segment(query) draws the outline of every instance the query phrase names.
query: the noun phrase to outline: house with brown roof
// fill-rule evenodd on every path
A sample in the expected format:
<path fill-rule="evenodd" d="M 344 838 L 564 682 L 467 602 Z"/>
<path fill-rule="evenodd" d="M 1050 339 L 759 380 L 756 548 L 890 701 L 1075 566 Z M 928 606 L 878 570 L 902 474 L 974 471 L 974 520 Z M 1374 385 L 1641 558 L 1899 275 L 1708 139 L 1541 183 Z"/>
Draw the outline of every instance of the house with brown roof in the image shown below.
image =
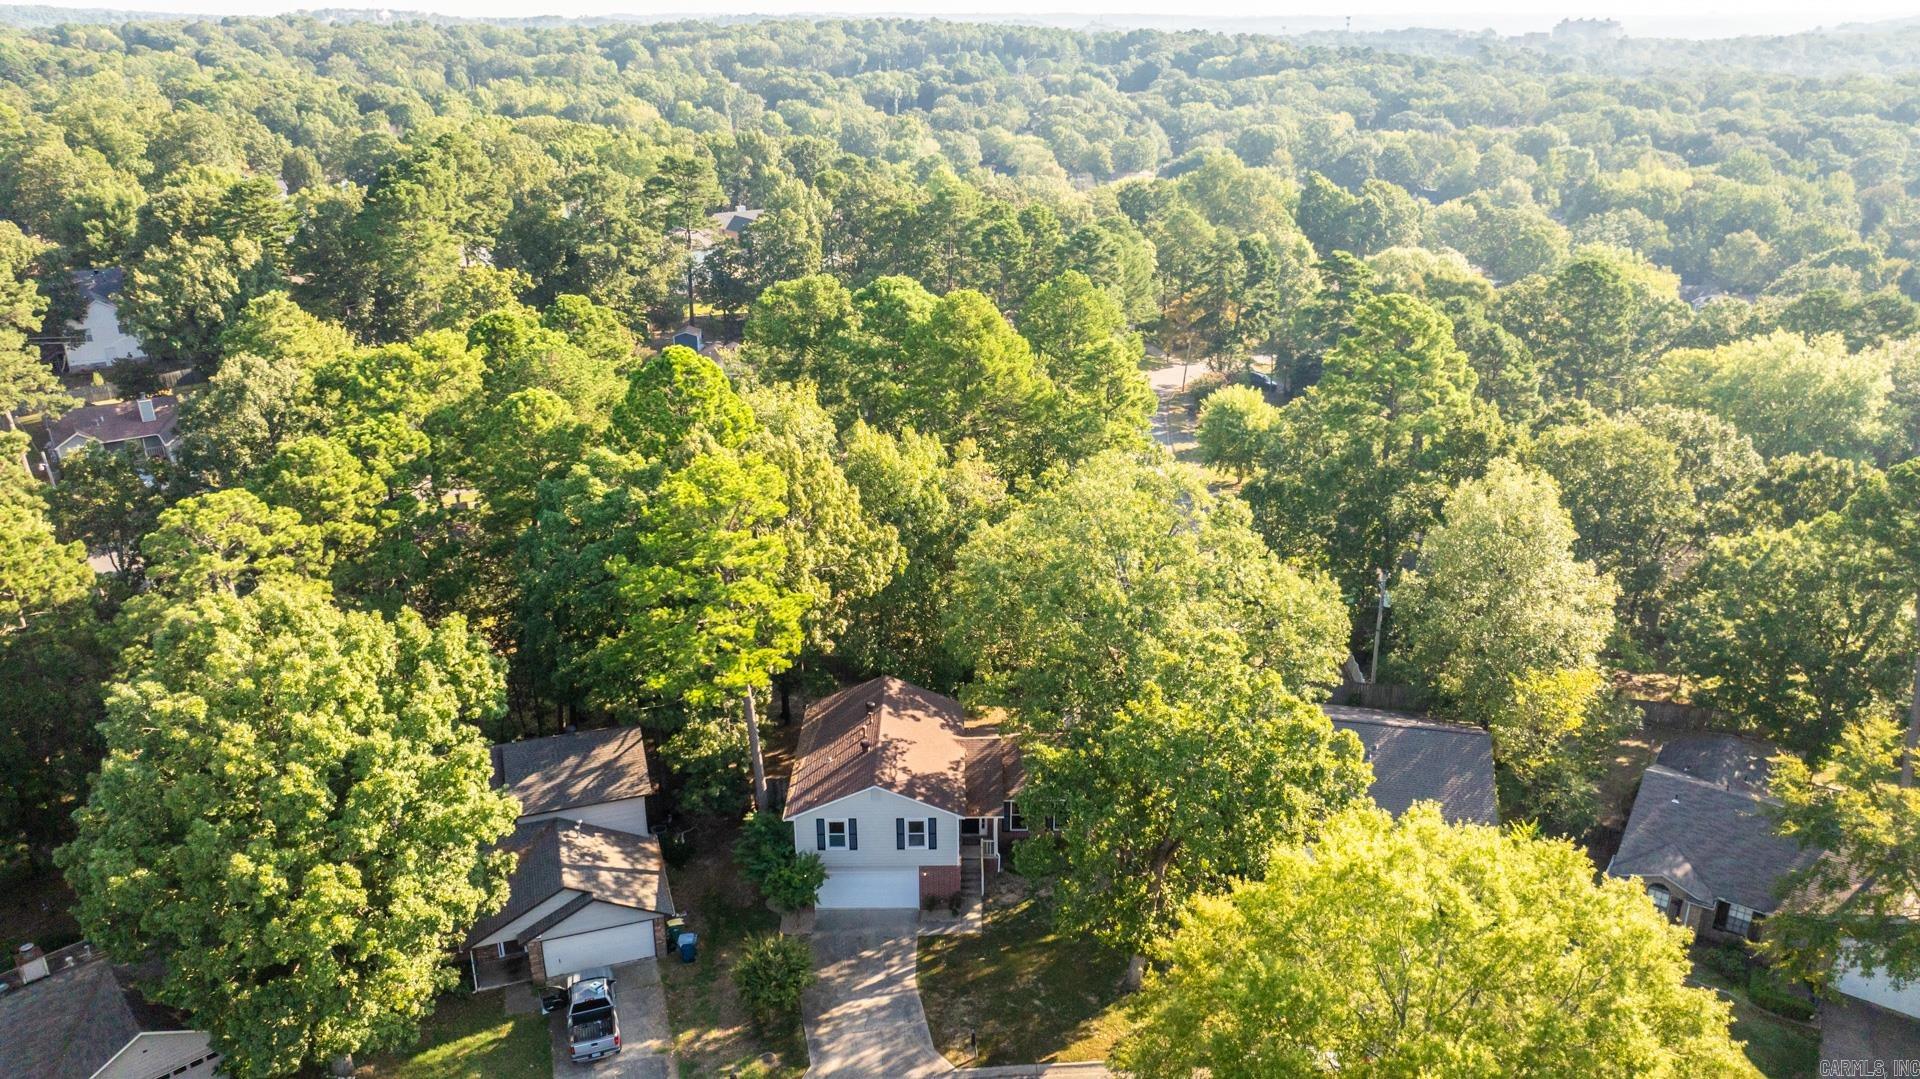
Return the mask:
<path fill-rule="evenodd" d="M 634 727 L 563 734 L 495 745 L 492 752 L 494 786 L 517 799 L 522 810 L 514 832 L 499 845 L 515 859 L 506 907 L 472 927 L 467 938 L 467 957 L 477 990 L 524 982 L 549 983 L 581 970 L 655 957 L 665 945 L 665 920 L 675 912 L 658 838 L 650 832 L 645 798 L 655 792 L 642 733 Z"/>
<path fill-rule="evenodd" d="M 797 850 L 819 854 L 829 873 L 817 900 L 818 908 L 911 908 L 961 892 L 977 892 L 1001 866 L 1012 842 L 1029 832 L 1014 798 L 1025 778 L 1016 744 L 1001 735 L 969 735 L 959 702 L 892 677 L 881 677 L 842 690 L 813 704 L 806 712 L 783 817 L 793 824 Z"/>
<path fill-rule="evenodd" d="M 72 409 L 47 424 L 47 449 L 57 465 L 83 449 L 96 446 L 111 451 L 138 448 L 150 456 L 172 459 L 178 444 L 176 398 L 170 395 L 152 397 L 142 396 L 133 400 L 87 405 Z"/>

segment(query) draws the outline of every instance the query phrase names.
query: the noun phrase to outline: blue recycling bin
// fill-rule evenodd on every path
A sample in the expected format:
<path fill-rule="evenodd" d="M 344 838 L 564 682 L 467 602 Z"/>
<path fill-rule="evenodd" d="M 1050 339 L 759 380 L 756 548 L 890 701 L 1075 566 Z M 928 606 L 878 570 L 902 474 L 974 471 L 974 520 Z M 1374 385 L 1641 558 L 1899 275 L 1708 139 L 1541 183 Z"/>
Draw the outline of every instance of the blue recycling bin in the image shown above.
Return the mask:
<path fill-rule="evenodd" d="M 685 963 L 692 963 L 696 960 L 697 948 L 697 934 L 683 931 L 679 935 L 677 944 L 681 961 Z"/>

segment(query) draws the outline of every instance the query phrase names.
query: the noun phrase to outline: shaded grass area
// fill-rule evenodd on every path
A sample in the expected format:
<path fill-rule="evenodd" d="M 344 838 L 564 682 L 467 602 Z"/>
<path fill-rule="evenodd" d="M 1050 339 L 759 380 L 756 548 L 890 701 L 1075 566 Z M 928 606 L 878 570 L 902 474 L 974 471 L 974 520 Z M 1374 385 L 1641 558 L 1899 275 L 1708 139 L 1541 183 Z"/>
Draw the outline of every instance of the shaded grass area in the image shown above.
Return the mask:
<path fill-rule="evenodd" d="M 422 1025 L 420 1042 L 412 1051 L 383 1054 L 361 1064 L 355 1075 L 367 1079 L 547 1079 L 553 1073 L 548 1020 L 538 1015 L 507 1015 L 502 993 L 516 990 L 497 990 L 474 994 L 463 988 L 441 997 L 432 1015 Z"/>
<path fill-rule="evenodd" d="M 1127 1028 L 1120 1006 L 1127 955 L 1089 939 L 1055 934 L 1043 904 L 1033 897 L 1001 893 L 988 902 L 982 934 L 921 937 L 918 954 L 919 986 L 936 1048 L 959 1067 L 1103 1060 Z"/>
<path fill-rule="evenodd" d="M 1820 1032 L 1817 1026 L 1788 1019 L 1769 1012 L 1752 1003 L 1744 986 L 1737 985 L 1703 961 L 1703 949 L 1695 948 L 1692 983 L 1712 988 L 1732 1002 L 1733 1014 L 1732 1033 L 1734 1038 L 1745 1043 L 1745 1053 L 1758 1073 L 1772 1079 L 1799 1079 L 1817 1074 L 1819 1063 Z"/>
<path fill-rule="evenodd" d="M 660 965 L 675 1053 L 682 1079 L 708 1076 L 791 1077 L 801 1075 L 808 1065 L 804 1036 L 797 1016 L 783 1029 L 762 1031 L 753 1026 L 729 976 L 747 937 L 777 930 L 780 921 L 738 871 L 730 853 L 738 829 L 736 824 L 704 824 L 691 832 L 696 854 L 686 866 L 670 871 L 671 885 L 690 930 L 698 934 L 698 960 L 684 965 L 675 957 L 662 957 Z"/>

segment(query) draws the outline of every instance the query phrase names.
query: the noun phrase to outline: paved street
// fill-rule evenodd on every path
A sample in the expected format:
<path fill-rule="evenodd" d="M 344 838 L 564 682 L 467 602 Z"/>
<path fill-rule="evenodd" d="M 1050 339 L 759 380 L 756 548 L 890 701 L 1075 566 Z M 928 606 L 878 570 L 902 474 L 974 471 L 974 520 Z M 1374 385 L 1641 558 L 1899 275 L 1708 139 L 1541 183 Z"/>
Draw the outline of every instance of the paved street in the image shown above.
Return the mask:
<path fill-rule="evenodd" d="M 916 911 L 822 911 L 817 914 L 812 940 L 819 977 L 802 1002 L 811 1067 L 807 1075 L 816 1079 L 909 1079 L 950 1074 L 953 1067 L 934 1049 L 917 987 L 916 970 Z"/>
<path fill-rule="evenodd" d="M 614 993 L 624 1050 L 608 1058 L 585 1064 L 574 1064 L 568 1058 L 564 1011 L 549 1015 L 553 1041 L 554 1072 L 556 1079 L 582 1079 L 588 1075 L 600 1079 L 672 1079 L 674 1072 L 670 1055 L 671 1035 L 667 1020 L 665 999 L 656 960 L 644 960 L 614 967 Z"/>

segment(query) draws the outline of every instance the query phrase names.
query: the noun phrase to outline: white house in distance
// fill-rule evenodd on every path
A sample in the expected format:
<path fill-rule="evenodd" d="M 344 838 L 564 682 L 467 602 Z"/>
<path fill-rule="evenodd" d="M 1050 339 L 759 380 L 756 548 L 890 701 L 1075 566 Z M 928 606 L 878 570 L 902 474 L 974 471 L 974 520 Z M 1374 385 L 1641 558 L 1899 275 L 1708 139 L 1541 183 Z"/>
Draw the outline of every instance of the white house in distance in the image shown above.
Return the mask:
<path fill-rule="evenodd" d="M 1024 777 L 1015 743 L 998 735 L 968 736 L 960 703 L 893 677 L 883 677 L 855 685 L 814 703 L 807 711 L 783 816 L 793 824 L 797 850 L 818 853 L 829 872 L 816 904 L 819 909 L 911 908 L 961 892 L 976 893 L 999 867 L 1012 841 L 1029 833 L 1013 799 Z"/>
<path fill-rule="evenodd" d="M 476 990 L 524 982 L 549 983 L 583 969 L 654 957 L 665 944 L 665 919 L 675 913 L 659 842 L 649 829 L 645 797 L 655 792 L 641 732 L 633 727 L 557 735 L 498 745 L 493 748 L 494 784 L 519 800 L 522 811 L 515 830 L 500 846 L 516 857 L 507 906 L 473 927 L 468 936 L 468 958 Z"/>
<path fill-rule="evenodd" d="M 122 360 L 140 360 L 146 356 L 137 339 L 123 328 L 118 315 L 116 297 L 125 277 L 123 271 L 115 267 L 75 271 L 73 279 L 84 305 L 80 320 L 69 324 L 69 340 L 65 350 L 64 368 L 71 373 L 105 369 Z"/>

